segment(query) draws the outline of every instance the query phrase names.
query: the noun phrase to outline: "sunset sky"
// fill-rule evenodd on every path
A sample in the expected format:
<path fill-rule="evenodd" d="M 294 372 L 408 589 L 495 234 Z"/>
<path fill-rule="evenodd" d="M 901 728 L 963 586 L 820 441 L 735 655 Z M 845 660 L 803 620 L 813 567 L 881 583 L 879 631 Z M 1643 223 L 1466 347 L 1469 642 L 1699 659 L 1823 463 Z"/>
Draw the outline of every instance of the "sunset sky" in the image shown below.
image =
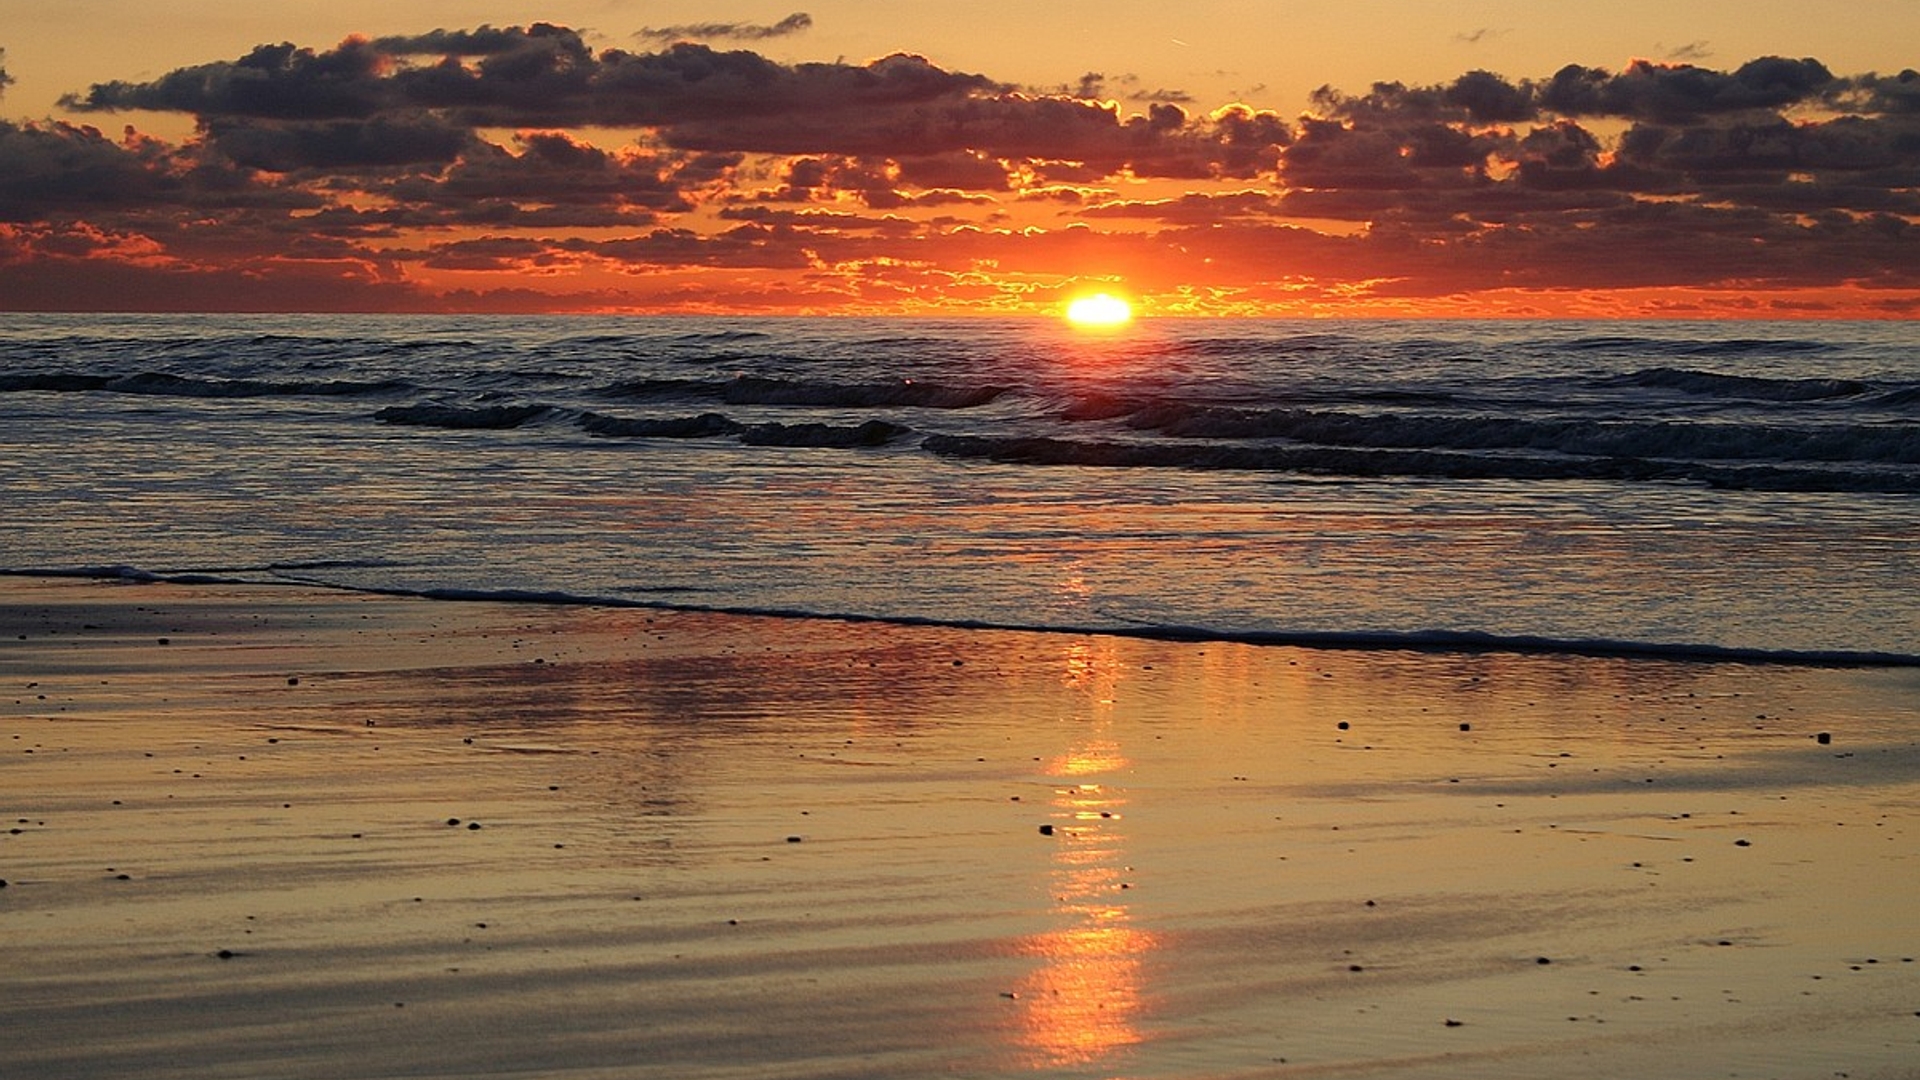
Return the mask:
<path fill-rule="evenodd" d="M 1910 0 L 1855 0 L 1839 12 L 1768 0 L 1619 1 L 1583 9 L 1528 0 L 1245 0 L 917 3 L 830 0 L 260 3 L 256 0 L 0 0 L 0 310 L 578 311 L 909 314 L 1040 313 L 1096 289 L 1127 297 L 1145 314 L 1444 316 L 1914 317 L 1920 310 L 1920 6 Z"/>

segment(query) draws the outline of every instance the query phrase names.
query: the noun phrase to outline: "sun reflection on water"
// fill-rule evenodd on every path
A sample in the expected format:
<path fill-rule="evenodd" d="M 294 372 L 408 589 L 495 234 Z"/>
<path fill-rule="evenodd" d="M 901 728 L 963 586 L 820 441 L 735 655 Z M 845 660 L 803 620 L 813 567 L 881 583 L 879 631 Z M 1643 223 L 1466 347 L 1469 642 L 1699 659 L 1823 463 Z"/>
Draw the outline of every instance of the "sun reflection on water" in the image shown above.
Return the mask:
<path fill-rule="evenodd" d="M 1057 1067 L 1091 1064 L 1143 1040 L 1139 1023 L 1144 1009 L 1144 961 L 1156 945 L 1153 934 L 1136 927 L 1124 896 L 1129 886 L 1123 826 L 1126 795 L 1117 784 L 1131 764 L 1120 745 L 1106 733 L 1118 669 L 1110 652 L 1084 642 L 1070 645 L 1062 662 L 1062 681 L 1089 695 L 1088 726 L 1063 754 L 1047 763 L 1047 774 L 1061 781 L 1051 802 L 1057 829 L 1047 879 L 1053 928 L 1028 939 L 1024 949 L 1040 963 L 1018 986 L 1017 999 L 1023 1006 L 1017 1040 L 1038 1065 Z"/>

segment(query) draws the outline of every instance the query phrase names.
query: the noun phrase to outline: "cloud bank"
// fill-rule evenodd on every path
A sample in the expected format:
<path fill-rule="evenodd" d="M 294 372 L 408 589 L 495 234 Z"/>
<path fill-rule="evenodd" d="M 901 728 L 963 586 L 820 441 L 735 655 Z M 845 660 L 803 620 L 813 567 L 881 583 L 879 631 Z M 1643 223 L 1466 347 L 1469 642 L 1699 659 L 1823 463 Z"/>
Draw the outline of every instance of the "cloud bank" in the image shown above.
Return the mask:
<path fill-rule="evenodd" d="M 641 31 L 656 50 L 592 49 L 577 30 L 544 23 L 347 40 L 324 50 L 281 42 L 141 81 L 102 81 L 63 100 L 76 116 L 121 119 L 120 136 L 75 121 L 0 122 L 0 304 L 17 307 L 705 310 L 895 312 L 1044 310 L 1081 281 L 1109 282 L 1163 313 L 1912 315 L 1920 296 L 1920 74 L 1837 74 L 1814 58 L 1761 57 L 1723 71 L 1686 62 L 1631 61 L 1617 70 L 1576 65 L 1522 79 L 1477 69 L 1435 85 L 1380 82 L 1358 93 L 1323 86 L 1294 117 L 1227 102 L 1202 112 L 1184 95 L 1090 72 L 1052 92 L 1031 91 L 904 52 L 861 63 L 786 63 L 688 38 L 755 40 L 803 31 L 811 20 L 801 12 L 772 25 L 714 24 Z M 142 114 L 190 114 L 197 133 L 178 146 L 139 133 Z"/>

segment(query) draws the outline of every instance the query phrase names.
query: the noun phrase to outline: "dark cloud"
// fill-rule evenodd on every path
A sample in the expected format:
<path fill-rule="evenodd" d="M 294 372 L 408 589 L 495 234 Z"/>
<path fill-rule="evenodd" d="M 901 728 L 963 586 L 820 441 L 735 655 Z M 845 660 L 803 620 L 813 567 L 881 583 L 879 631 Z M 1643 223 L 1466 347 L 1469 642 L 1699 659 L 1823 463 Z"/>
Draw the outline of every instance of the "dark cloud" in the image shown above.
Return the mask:
<path fill-rule="evenodd" d="M 1724 185 L 1716 191 L 1722 197 L 1743 205 L 1785 214 L 1806 215 L 1826 214 L 1841 210 L 1853 213 L 1873 213 L 1920 217 L 1920 189 L 1891 187 L 1872 183 L 1848 183 L 1843 179 L 1808 179 L 1748 185 Z"/>
<path fill-rule="evenodd" d="M 396 235 L 403 230 L 484 226 L 525 229 L 563 229 L 629 227 L 656 224 L 663 216 L 688 212 L 695 206 L 692 193 L 720 183 L 741 160 L 739 155 L 678 154 L 634 147 L 609 150 L 560 131 L 520 132 L 505 146 L 474 139 L 455 161 L 442 167 L 365 172 L 354 178 L 355 187 L 378 201 L 378 206 L 338 206 L 302 219 L 305 227 L 351 235 Z"/>
<path fill-rule="evenodd" d="M 161 109 L 192 113 L 245 161 L 280 170 L 315 160 L 347 165 L 358 152 L 336 125 L 385 119 L 414 161 L 446 160 L 453 141 L 426 139 L 430 127 L 645 127 L 679 149 L 723 152 L 920 156 L 975 152 L 993 156 L 1088 162 L 1113 170 L 1136 160 L 1167 175 L 1200 176 L 1211 166 L 1204 136 L 1180 138 L 1186 115 L 1177 105 L 1156 101 L 1138 118 L 1102 102 L 1014 93 L 982 76 L 942 69 L 922 57 L 898 53 L 863 65 L 836 63 L 779 64 L 753 53 L 679 42 L 657 53 L 591 52 L 576 32 L 540 23 L 527 28 L 488 28 L 346 42 L 324 53 L 286 45 L 261 47 L 236 61 L 180 69 L 147 83 L 107 82 L 66 100 L 80 110 Z M 1225 170 L 1239 176 L 1285 137 L 1284 121 L 1248 112 L 1224 120 L 1216 131 L 1230 151 Z M 262 131 L 262 125 L 283 125 L 285 132 Z"/>
<path fill-rule="evenodd" d="M 688 120 L 662 131 L 664 139 L 676 147 L 707 150 L 733 148 L 780 154 L 831 153 L 852 156 L 930 157 L 973 152 L 1004 159 L 1063 160 L 1096 164 L 1110 171 L 1131 163 L 1172 157 L 1178 141 L 1170 138 L 1184 115 L 1174 106 L 1156 106 L 1145 117 L 1123 117 L 1115 106 L 1065 98 L 994 94 L 944 97 L 936 100 L 849 107 L 844 98 L 822 108 L 781 113 L 747 110 Z M 896 58 L 901 64 L 917 67 L 924 61 Z"/>
<path fill-rule="evenodd" d="M 873 231 L 906 236 L 919 230 L 919 225 L 900 217 L 891 215 L 878 216 L 823 209 L 789 209 L 760 205 L 726 207 L 719 211 L 719 217 L 724 220 L 753 222 L 768 225 L 782 225 L 806 229 L 835 231 Z"/>
<path fill-rule="evenodd" d="M 1573 219 L 1580 214 L 1628 205 L 1634 201 L 1632 193 L 1585 185 L 1557 187 L 1506 183 L 1479 183 L 1445 191 L 1371 189 L 1304 189 L 1289 191 L 1278 200 L 1280 213 L 1291 217 L 1369 222 L 1377 232 L 1421 233 L 1435 240 L 1447 240 L 1491 227 L 1529 228 Z"/>
<path fill-rule="evenodd" d="M 1202 267 L 1187 266 L 1196 283 L 1271 280 L 1275 266 L 1315 280 L 1392 282 L 1374 287 L 1376 296 L 1434 298 L 1503 289 L 1598 290 L 1741 287 L 1752 290 L 1833 286 L 1853 282 L 1908 289 L 1920 284 L 1920 253 L 1907 251 L 1915 228 L 1886 215 L 1860 220 L 1843 215 L 1810 223 L 1790 221 L 1758 211 L 1624 200 L 1610 207 L 1523 218 L 1527 228 L 1477 227 L 1448 219 L 1444 229 L 1388 224 L 1345 238 L 1250 223 L 1227 229 L 1201 224 L 1158 238 L 1206 261 Z"/>
<path fill-rule="evenodd" d="M 489 237 L 484 239 L 456 241 L 437 246 L 420 258 L 422 264 L 433 268 L 474 271 L 507 271 L 555 265 L 561 257 L 547 242 L 529 239 Z"/>
<path fill-rule="evenodd" d="M 1207 141 L 1217 148 L 1215 160 L 1220 174 L 1230 178 L 1247 178 L 1273 170 L 1283 150 L 1295 141 L 1294 126 L 1275 113 L 1255 110 L 1243 105 L 1233 105 L 1217 111 L 1208 119 L 1213 132 Z M 1175 130 L 1185 125 L 1185 115 L 1171 106 L 1157 106 L 1148 115 L 1168 130 Z"/>
<path fill-rule="evenodd" d="M 650 52 L 590 48 L 577 30 L 539 23 L 348 40 L 323 51 L 275 44 L 145 81 L 100 83 L 68 102 L 82 110 L 175 110 L 196 118 L 196 135 L 180 146 L 68 124 L 0 125 L 0 265 L 119 263 L 217 286 L 231 267 L 297 284 L 329 272 L 356 284 L 328 303 L 432 305 L 408 275 L 522 273 L 539 289 L 468 294 L 535 311 L 563 296 L 610 302 L 564 283 L 616 274 L 641 296 L 676 304 L 725 305 L 687 282 L 728 279 L 770 308 L 893 303 L 931 295 L 989 304 L 1088 272 L 1124 274 L 1130 286 L 1189 297 L 1460 297 L 1486 290 L 1793 288 L 1867 284 L 1886 291 L 1919 288 L 1920 74 L 1836 76 L 1817 60 L 1763 57 L 1730 70 L 1637 60 L 1619 72 L 1575 65 L 1533 80 L 1478 69 L 1429 86 L 1382 81 L 1355 95 L 1324 86 L 1297 118 L 1241 105 L 1190 113 L 1185 94 L 1143 90 L 1135 76 L 1090 72 L 1051 91 L 1021 90 L 904 53 L 865 63 L 780 63 L 753 52 L 681 42 Z M 735 37 L 771 27 L 662 28 Z"/>
<path fill-rule="evenodd" d="M 264 187 L 220 163 L 205 163 L 154 138 L 128 133 L 115 141 L 94 128 L 57 121 L 19 125 L 0 120 L 0 221 L 26 221 L 75 215 L 118 215 L 122 213 L 210 213 L 237 208 L 304 209 L 322 205 L 316 195 Z"/>
<path fill-rule="evenodd" d="M 4 97 L 6 87 L 13 84 L 16 80 L 6 69 L 5 65 L 6 55 L 4 49 L 0 49 L 0 97 Z"/>
<path fill-rule="evenodd" d="M 569 240 L 560 247 L 635 266 L 697 266 L 783 270 L 805 269 L 816 265 L 817 259 L 808 252 L 815 237 L 799 232 L 792 225 L 747 223 L 712 236 L 685 229 L 657 229 L 642 236 L 608 241 Z"/>
<path fill-rule="evenodd" d="M 449 163 L 477 144 L 469 128 L 452 124 L 423 112 L 374 116 L 361 120 L 336 120 L 273 124 L 223 118 L 210 121 L 204 126 L 211 144 L 236 164 L 269 172 L 283 173 L 306 169 L 344 169 Z"/>
<path fill-rule="evenodd" d="M 442 174 L 408 176 L 385 189 L 387 196 L 407 202 L 461 204 L 478 200 L 567 205 L 610 205 L 676 212 L 692 209 L 675 179 L 677 158 L 634 151 L 609 151 L 581 141 L 563 132 L 528 132 L 515 137 L 519 152 L 488 144 L 473 149 Z"/>
<path fill-rule="evenodd" d="M 1517 122 L 1532 119 L 1537 113 L 1526 88 L 1512 83 L 1500 76 L 1483 70 L 1475 70 L 1460 76 L 1441 93 L 1446 104 L 1465 110 L 1468 119 L 1477 123 L 1498 122 Z"/>
<path fill-rule="evenodd" d="M 1537 115 L 1539 109 L 1532 86 L 1512 83 L 1497 74 L 1476 69 L 1459 77 L 1449 84 L 1411 87 L 1399 82 L 1376 82 L 1366 95 L 1350 96 L 1324 85 L 1310 96 L 1316 113 L 1322 117 L 1376 122 L 1418 120 L 1437 123 L 1456 122 L 1492 123 L 1525 121 Z"/>
<path fill-rule="evenodd" d="M 576 31 L 537 23 L 532 27 L 435 32 L 414 37 L 351 39 L 324 53 L 284 45 L 259 47 L 241 59 L 181 69 L 146 83 L 108 82 L 62 99 L 67 107 L 85 111 L 140 109 L 185 112 L 207 121 L 226 118 L 291 121 L 362 119 L 378 114 L 432 110 L 470 127 L 668 126 L 748 115 L 770 119 L 822 113 L 900 110 L 940 100 L 958 100 L 993 87 L 981 76 L 945 71 L 919 57 L 895 55 L 862 65 L 816 63 L 784 66 L 747 51 L 718 52 L 703 45 L 679 43 L 656 53 L 592 52 Z"/>
<path fill-rule="evenodd" d="M 1273 193 L 1262 191 L 1243 191 L 1224 194 L 1188 194 L 1178 198 L 1154 200 L 1115 200 L 1073 211 L 1072 216 L 1082 218 L 1121 218 L 1191 225 L 1275 217 L 1279 215 L 1278 199 Z"/>
<path fill-rule="evenodd" d="M 1419 119 L 1438 122 L 1513 123 L 1534 119 L 1544 113 L 1567 117 L 1612 117 L 1661 123 L 1687 123 L 1709 117 L 1758 110 L 1776 110 L 1820 102 L 1851 87 L 1817 60 L 1776 57 L 1757 58 L 1728 73 L 1692 65 L 1635 61 L 1618 74 L 1603 68 L 1568 65 L 1546 80 L 1514 82 L 1494 73 L 1476 70 L 1443 85 L 1410 86 L 1397 82 L 1377 82 L 1365 95 L 1348 95 L 1327 86 L 1311 95 L 1315 113 L 1321 116 L 1363 121 Z"/>
<path fill-rule="evenodd" d="M 419 231 L 484 228 L 555 231 L 585 229 L 626 228 L 655 224 L 661 215 L 631 208 L 601 204 L 545 206 L 530 206 L 504 199 L 481 199 L 462 202 L 428 202 L 368 209 L 338 205 L 297 219 L 297 228 L 309 234 L 361 238 L 395 238 Z"/>
<path fill-rule="evenodd" d="M 1732 173 L 1749 180 L 1780 179 L 1803 164 L 1823 164 L 1829 167 L 1858 168 L 1891 163 L 1871 138 L 1848 138 L 1843 132 L 1832 138 L 1821 138 L 1818 130 L 1774 118 L 1760 123 L 1675 128 L 1639 124 L 1625 133 L 1619 143 L 1619 155 L 1624 161 L 1696 175 Z M 1844 125 L 1848 128 L 1866 126 L 1858 122 Z"/>
<path fill-rule="evenodd" d="M 739 23 L 700 23 L 654 28 L 643 28 L 632 36 L 645 40 L 701 40 L 716 39 L 761 40 L 787 36 L 805 31 L 813 25 L 812 17 L 804 12 L 796 12 L 771 25 Z"/>
<path fill-rule="evenodd" d="M 722 128 L 744 117 L 818 127 L 823 122 L 847 122 L 874 113 L 874 124 L 900 123 L 918 110 L 967 99 L 994 87 L 982 76 L 946 71 L 918 56 L 895 54 L 864 65 L 810 63 L 786 67 L 749 52 L 716 52 L 703 46 L 679 44 L 657 54 L 603 57 L 600 85 L 610 119 L 662 125 L 673 129 L 696 124 Z M 734 145 L 726 149 L 760 149 L 749 145 Z"/>
<path fill-rule="evenodd" d="M 1626 174 L 1601 161 L 1605 146 L 1598 137 L 1574 121 L 1562 119 L 1532 129 L 1511 148 L 1510 159 L 1516 167 L 1518 184 L 1535 191 L 1593 190 L 1619 187 Z M 1655 186 L 1649 179 L 1628 182 L 1623 186 L 1645 190 Z"/>
<path fill-rule="evenodd" d="M 1403 190 L 1440 188 L 1459 189 L 1485 179 L 1485 160 L 1499 144 L 1498 139 L 1444 124 L 1421 122 L 1395 128 L 1344 124 L 1337 121 L 1308 118 L 1303 124 L 1301 136 L 1286 152 L 1281 176 L 1293 187 L 1323 189 Z"/>
<path fill-rule="evenodd" d="M 0 309 L 28 311 L 101 311 L 103 298 L 113 311 L 285 312 L 296 297 L 299 310 L 334 312 L 429 311 L 443 309 L 442 302 L 401 279 L 394 264 L 370 257 L 326 258 L 256 254 L 210 266 L 163 255 L 144 237 L 84 227 L 9 229 L 0 225 Z"/>
<path fill-rule="evenodd" d="M 791 163 L 785 188 L 777 197 L 785 201 L 811 201 L 834 202 L 840 193 L 850 193 L 871 209 L 894 209 L 908 204 L 909 196 L 900 190 L 890 162 L 883 158 L 839 157 L 835 158 L 802 158 Z"/>
<path fill-rule="evenodd" d="M 260 46 L 237 60 L 178 69 L 148 83 L 118 81 L 94 85 L 85 95 L 69 94 L 62 99 L 62 106 L 82 111 L 134 109 L 191 113 L 202 118 L 233 117 L 291 120 L 355 119 L 368 117 L 395 104 L 381 76 L 382 54 L 362 39 L 351 39 L 322 54 L 287 43 Z"/>
<path fill-rule="evenodd" d="M 1448 84 L 1421 87 L 1382 82 L 1358 97 L 1324 88 L 1313 96 L 1319 115 L 1303 118 L 1300 136 L 1284 155 L 1281 175 L 1295 188 L 1286 203 L 1299 211 L 1366 220 L 1440 220 L 1441 214 L 1509 220 L 1515 212 L 1560 213 L 1577 206 L 1606 206 L 1631 195 L 1753 205 L 1764 185 L 1799 185 L 1759 204 L 1802 203 L 1818 191 L 1839 200 L 1833 207 L 1879 212 L 1903 205 L 1920 164 L 1920 126 L 1900 111 L 1902 90 L 1920 90 L 1920 77 L 1838 79 L 1817 61 L 1765 57 L 1730 72 L 1638 62 L 1618 76 L 1600 69 L 1568 67 L 1544 82 L 1513 82 L 1488 72 L 1471 72 Z M 1632 120 L 1623 134 L 1605 140 L 1581 124 L 1587 118 Z M 1866 114 L 1811 119 L 1787 110 L 1850 106 Z"/>
<path fill-rule="evenodd" d="M 966 202 L 991 203 L 995 198 L 985 192 L 1008 190 L 1012 185 L 1004 163 L 978 154 L 955 154 L 931 157 L 807 157 L 790 160 L 780 186 L 755 194 L 760 201 L 832 203 L 849 194 L 870 209 L 888 210 L 911 206 L 928 206 Z"/>
<path fill-rule="evenodd" d="M 185 168 L 169 149 L 153 141 L 134 138 L 115 142 L 94 128 L 58 122 L 18 125 L 0 121 L 0 221 L 28 222 L 49 216 L 181 204 L 190 194 Z"/>
<path fill-rule="evenodd" d="M 1920 72 L 1907 68 L 1895 76 L 1865 75 L 1848 80 L 1830 96 L 1830 103 L 1843 110 L 1871 114 L 1893 114 L 1911 117 L 1920 116 Z"/>
<path fill-rule="evenodd" d="M 898 161 L 898 178 L 904 184 L 921 188 L 949 188 L 988 192 L 1007 191 L 1011 186 L 1007 167 L 1004 161 L 976 152 L 955 152 L 941 155 L 904 158 Z"/>
<path fill-rule="evenodd" d="M 1746 63 L 1733 72 L 1719 72 L 1689 64 L 1660 64 L 1637 60 L 1619 74 L 1572 64 L 1562 69 L 1537 90 L 1541 107 L 1564 116 L 1612 116 L 1663 123 L 1686 122 L 1713 115 L 1764 109 L 1778 109 L 1818 99 L 1819 93 L 1837 82 L 1829 70 L 1817 60 L 1764 57 Z"/>
<path fill-rule="evenodd" d="M 592 53 L 578 33 L 569 28 L 541 22 L 524 27 L 496 27 L 484 25 L 472 30 L 439 29 L 422 34 L 385 36 L 373 40 L 372 47 L 380 53 L 393 56 L 482 57 L 557 51 L 569 55 L 577 62 L 589 62 Z"/>

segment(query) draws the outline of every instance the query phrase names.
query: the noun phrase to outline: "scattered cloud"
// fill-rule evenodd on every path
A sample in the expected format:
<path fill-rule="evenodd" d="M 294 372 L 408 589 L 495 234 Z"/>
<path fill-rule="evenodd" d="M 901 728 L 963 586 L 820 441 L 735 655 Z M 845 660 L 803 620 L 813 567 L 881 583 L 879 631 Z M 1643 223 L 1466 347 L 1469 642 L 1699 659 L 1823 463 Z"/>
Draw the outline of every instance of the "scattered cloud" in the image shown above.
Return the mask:
<path fill-rule="evenodd" d="M 1696 40 L 1664 50 L 1667 60 L 1691 62 L 1709 59 L 1713 54 L 1708 42 L 1704 40 Z"/>
<path fill-rule="evenodd" d="M 793 35 L 811 28 L 813 21 L 811 16 L 804 12 L 796 12 L 771 25 L 740 23 L 700 23 L 654 28 L 644 28 L 634 34 L 634 38 L 657 41 L 726 39 L 741 40 L 763 40 Z"/>
<path fill-rule="evenodd" d="M 1856 310 L 1911 311 L 1920 299 L 1920 73 L 1838 75 L 1814 58 L 1762 57 L 1724 71 L 1692 62 L 1635 60 L 1618 69 L 1571 65 L 1522 79 L 1478 69 L 1429 85 L 1382 81 L 1355 93 L 1323 86 L 1294 117 L 1232 103 L 1204 112 L 1184 93 L 1143 88 L 1135 75 L 1088 72 L 1051 90 L 1022 89 L 904 52 L 863 63 L 781 63 L 748 50 L 718 51 L 686 37 L 761 38 L 805 29 L 799 13 L 777 24 L 660 28 L 658 50 L 592 49 L 576 30 L 545 23 L 346 40 L 326 49 L 279 43 L 142 80 L 100 82 L 64 100 L 83 116 L 158 109 L 192 116 L 196 133 L 181 144 L 64 121 L 0 123 L 0 304 L 405 310 L 738 307 L 760 310 L 1008 310 L 1083 274 L 1123 279 L 1142 299 L 1210 297 L 1220 310 L 1280 310 L 1306 296 L 1390 305 L 1462 303 L 1462 297 L 1681 290 L 1792 302 L 1796 290 L 1872 290 Z"/>
<path fill-rule="evenodd" d="M 1148 104 L 1157 103 L 1180 105 L 1192 104 L 1195 99 L 1187 92 L 1170 89 L 1145 89 L 1138 75 L 1128 74 L 1110 77 L 1096 71 L 1083 74 L 1072 86 L 1061 86 L 1047 92 L 1088 100 L 1114 100 Z"/>

